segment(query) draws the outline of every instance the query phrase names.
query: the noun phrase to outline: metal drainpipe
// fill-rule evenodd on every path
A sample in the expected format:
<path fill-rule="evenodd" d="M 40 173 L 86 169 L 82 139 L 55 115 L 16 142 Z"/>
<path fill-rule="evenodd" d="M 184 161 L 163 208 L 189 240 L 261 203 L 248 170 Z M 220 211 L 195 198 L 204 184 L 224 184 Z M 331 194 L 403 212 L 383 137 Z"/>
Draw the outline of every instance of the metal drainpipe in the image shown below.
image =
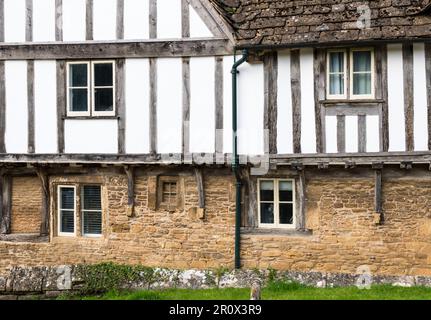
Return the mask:
<path fill-rule="evenodd" d="M 237 131 L 238 127 L 237 102 L 237 74 L 239 73 L 238 68 L 240 65 L 247 61 L 248 57 L 248 50 L 243 50 L 241 59 L 235 62 L 233 66 L 231 71 L 232 75 L 232 117 L 233 139 L 233 151 L 232 168 L 235 175 L 236 181 L 236 197 L 235 220 L 235 269 L 241 269 L 240 248 L 240 239 L 241 217 L 241 190 L 242 184 L 239 171 L 239 165 L 240 167 L 238 152 L 238 138 Z"/>

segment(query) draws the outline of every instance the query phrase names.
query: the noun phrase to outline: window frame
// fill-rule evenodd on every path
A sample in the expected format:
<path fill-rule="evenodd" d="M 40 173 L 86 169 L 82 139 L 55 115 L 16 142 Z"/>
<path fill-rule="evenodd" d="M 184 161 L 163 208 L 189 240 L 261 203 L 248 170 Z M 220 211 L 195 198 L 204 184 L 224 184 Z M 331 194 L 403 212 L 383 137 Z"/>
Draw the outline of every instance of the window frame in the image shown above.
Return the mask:
<path fill-rule="evenodd" d="M 66 113 L 68 117 L 86 117 L 91 118 L 116 116 L 116 60 L 84 60 L 82 61 L 68 61 L 66 64 L 66 91 L 67 100 L 66 105 L 67 111 Z M 96 111 L 95 108 L 95 73 L 94 69 L 96 64 L 108 64 L 112 64 L 112 78 L 113 86 L 99 86 L 96 88 L 112 88 L 113 94 L 113 111 Z M 75 88 L 70 86 L 70 65 L 78 65 L 80 64 L 87 64 L 87 93 L 88 109 L 86 112 L 78 111 L 71 111 L 70 89 Z M 81 87 L 77 87 L 77 89 Z"/>
<path fill-rule="evenodd" d="M 258 178 L 258 193 L 257 197 L 258 205 L 258 227 L 265 229 L 283 229 L 292 230 L 296 229 L 297 225 L 297 219 L 296 215 L 297 211 L 296 206 L 296 190 L 295 179 L 283 178 Z M 274 181 L 274 224 L 261 223 L 261 201 L 260 197 L 261 183 L 263 181 Z M 279 208 L 280 202 L 279 197 L 279 182 L 290 182 L 292 185 L 292 202 L 293 216 L 293 224 L 280 224 L 280 215 Z M 289 202 L 283 201 L 281 203 L 291 203 Z"/>
<path fill-rule="evenodd" d="M 347 99 L 348 95 L 348 65 L 349 61 L 346 49 L 332 49 L 327 51 L 327 67 L 326 78 L 327 88 L 326 92 L 327 96 L 327 99 Z M 344 64 L 344 71 L 343 69 L 344 77 L 344 94 L 340 95 L 334 94 L 330 94 L 330 74 L 331 76 L 330 69 L 330 54 L 333 53 L 338 53 L 340 52 L 344 53 L 343 54 Z"/>
<path fill-rule="evenodd" d="M 103 189 L 102 185 L 96 184 L 90 184 L 86 183 L 80 185 L 81 194 L 80 199 L 80 207 L 81 229 L 81 235 L 86 238 L 101 238 L 103 235 L 103 223 L 104 219 L 103 218 Z M 88 210 L 84 209 L 84 187 L 86 186 L 96 186 L 100 188 L 101 200 L 101 210 Z M 88 234 L 84 232 L 85 228 L 84 227 L 84 211 L 89 212 L 100 212 L 101 216 L 101 233 L 99 234 Z"/>
<path fill-rule="evenodd" d="M 375 59 L 375 49 L 372 47 L 354 47 L 356 48 L 336 49 L 328 49 L 326 52 L 326 100 L 370 100 L 375 99 L 376 74 Z M 353 94 L 353 53 L 360 51 L 367 51 L 371 52 L 371 94 L 357 95 Z M 344 78 L 345 91 L 344 95 L 331 95 L 329 90 L 330 90 L 330 52 L 345 52 L 344 58 L 345 60 L 344 68 L 345 70 L 345 80 Z"/>
<path fill-rule="evenodd" d="M 116 112 L 116 94 L 115 90 L 116 86 L 116 77 L 115 60 L 97 60 L 95 61 L 91 61 L 91 108 L 92 116 L 98 117 L 99 116 L 115 116 Z M 111 86 L 97 86 L 98 89 L 107 88 L 112 88 L 113 94 L 113 111 L 95 111 L 95 95 L 96 91 L 95 78 L 95 65 L 98 64 L 108 64 L 108 63 L 112 64 L 112 77 L 113 77 L 112 81 L 113 85 Z"/>
<path fill-rule="evenodd" d="M 349 74 L 350 78 L 350 97 L 352 100 L 369 99 L 374 99 L 375 95 L 375 55 L 374 48 L 366 47 L 368 48 L 352 48 L 350 51 L 350 57 L 349 61 L 350 65 L 350 70 Z M 354 55 L 353 53 L 356 52 L 362 52 L 365 51 L 369 51 L 371 54 L 371 93 L 369 94 L 356 95 L 353 93 L 354 91 L 353 85 L 354 77 L 353 78 L 354 73 L 353 69 L 354 63 L 353 59 Z"/>
<path fill-rule="evenodd" d="M 58 236 L 63 237 L 76 237 L 77 235 L 77 187 L 74 185 L 58 185 L 57 188 L 57 230 Z M 73 233 L 61 232 L 61 213 L 62 209 L 61 204 L 61 189 L 63 189 L 64 188 L 69 188 L 74 190 L 74 207 L 73 211 L 74 215 L 73 214 L 74 220 L 74 231 Z"/>
<path fill-rule="evenodd" d="M 84 116 L 91 117 L 91 78 L 90 69 L 91 65 L 90 61 L 74 61 L 72 62 L 67 62 L 66 69 L 66 82 L 67 110 L 67 115 L 71 117 L 79 117 Z M 83 65 L 83 64 L 87 65 L 87 88 L 86 86 L 87 92 L 87 111 L 72 111 L 71 108 L 70 89 L 81 89 L 85 87 L 74 87 L 70 86 L 70 66 L 73 65 Z"/>

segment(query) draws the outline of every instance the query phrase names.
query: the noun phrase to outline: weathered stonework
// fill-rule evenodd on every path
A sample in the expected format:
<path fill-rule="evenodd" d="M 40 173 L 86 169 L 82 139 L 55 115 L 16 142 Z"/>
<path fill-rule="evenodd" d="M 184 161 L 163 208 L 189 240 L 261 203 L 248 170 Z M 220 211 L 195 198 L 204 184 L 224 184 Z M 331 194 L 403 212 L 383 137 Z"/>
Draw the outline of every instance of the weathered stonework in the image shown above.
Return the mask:
<path fill-rule="evenodd" d="M 148 169 L 137 170 L 135 185 L 135 212 L 132 217 L 128 217 L 128 198 L 127 179 L 124 173 L 118 169 L 100 168 L 87 175 L 50 175 L 51 207 L 51 235 L 49 241 L 38 243 L 32 242 L 0 241 L 0 288 L 23 288 L 20 277 L 34 279 L 32 291 L 44 286 L 44 280 L 37 279 L 37 273 L 21 274 L 16 268 L 12 281 L 8 275 L 12 267 L 49 267 L 106 262 L 186 270 L 193 269 L 201 270 L 233 267 L 234 231 L 234 181 L 228 169 L 209 169 L 204 171 L 204 181 L 206 201 L 204 220 L 196 214 L 199 203 L 196 181 L 192 171 L 185 169 L 173 169 L 166 175 L 179 174 L 184 182 L 183 207 L 174 212 L 161 209 L 149 209 L 148 205 L 150 189 L 148 181 L 163 173 Z M 405 279 L 416 279 L 414 283 L 422 283 L 421 277 L 431 276 L 431 177 L 428 170 L 419 168 L 408 171 L 390 168 L 383 170 L 383 208 L 386 222 L 382 225 L 376 224 L 374 208 L 374 180 L 373 170 L 364 168 L 341 171 L 337 169 L 306 169 L 306 228 L 308 232 L 249 231 L 241 236 L 242 262 L 245 270 L 262 269 L 275 269 L 294 274 L 318 274 L 314 285 L 338 283 L 330 277 L 349 278 L 345 283 L 352 283 L 360 266 L 367 266 L 375 278 L 382 277 L 400 282 L 399 277 L 414 277 Z M 99 183 L 103 186 L 103 236 L 99 238 L 85 238 L 78 233 L 77 237 L 58 237 L 56 231 L 56 204 L 55 191 L 58 184 L 80 184 Z M 26 190 L 38 190 L 40 181 L 32 177 L 21 177 L 14 184 L 20 185 L 33 184 L 37 186 L 13 190 L 22 190 L 22 198 L 29 198 L 34 205 L 40 201 L 41 193 Z M 15 201 L 20 207 L 16 207 L 13 212 L 26 207 Z"/>

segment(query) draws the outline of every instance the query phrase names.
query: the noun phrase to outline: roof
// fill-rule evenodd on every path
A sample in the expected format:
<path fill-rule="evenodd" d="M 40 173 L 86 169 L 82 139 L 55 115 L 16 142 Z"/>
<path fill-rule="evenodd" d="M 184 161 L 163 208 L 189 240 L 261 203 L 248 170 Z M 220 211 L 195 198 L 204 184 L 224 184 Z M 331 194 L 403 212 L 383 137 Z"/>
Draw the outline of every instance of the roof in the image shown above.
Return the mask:
<path fill-rule="evenodd" d="M 235 30 L 237 46 L 242 47 L 261 45 L 265 46 L 322 43 L 381 40 L 431 38 L 431 0 L 385 0 L 365 1 L 343 0 L 210 0 Z M 367 15 L 372 19 L 366 20 Z"/>

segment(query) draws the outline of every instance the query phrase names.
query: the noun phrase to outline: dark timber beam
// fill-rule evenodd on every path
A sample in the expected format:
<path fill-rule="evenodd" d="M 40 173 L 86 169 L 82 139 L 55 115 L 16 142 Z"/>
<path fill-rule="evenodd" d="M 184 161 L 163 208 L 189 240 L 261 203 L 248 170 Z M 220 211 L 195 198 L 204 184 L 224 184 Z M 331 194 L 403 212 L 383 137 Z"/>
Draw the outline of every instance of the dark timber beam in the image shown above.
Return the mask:
<path fill-rule="evenodd" d="M 326 80 L 326 51 L 322 49 L 315 49 L 314 54 L 314 64 L 315 86 L 314 90 L 315 104 L 316 133 L 316 140 L 317 152 L 320 153 L 324 151 L 323 134 L 324 136 L 322 121 L 325 121 L 322 118 L 321 105 L 320 101 L 325 100 L 326 96 L 325 86 Z"/>
<path fill-rule="evenodd" d="M 345 115 L 337 115 L 337 148 L 339 153 L 345 153 L 346 147 L 345 139 L 346 135 L 345 120 Z"/>
<path fill-rule="evenodd" d="M 116 27 L 116 35 L 117 39 L 124 39 L 124 0 L 117 0 L 117 8 Z"/>
<path fill-rule="evenodd" d="M 93 0 L 86 0 L 86 40 L 93 40 Z"/>
<path fill-rule="evenodd" d="M 124 169 L 127 176 L 128 186 L 128 201 L 127 216 L 131 218 L 134 214 L 135 202 L 135 172 L 134 167 L 130 166 L 124 166 Z"/>
<path fill-rule="evenodd" d="M 6 92 L 5 83 L 5 65 L 4 61 L 0 61 L 0 153 L 6 153 L 5 142 L 5 137 L 6 115 L 6 101 L 5 96 Z"/>
<path fill-rule="evenodd" d="M 264 104 L 264 130 L 266 130 L 265 139 L 268 137 L 268 141 L 265 141 L 265 146 L 265 150 L 272 154 L 277 154 L 277 98 L 278 62 L 278 56 L 277 52 L 271 52 L 264 57 L 264 97 L 265 95 Z"/>
<path fill-rule="evenodd" d="M 64 130 L 64 118 L 66 114 L 66 80 L 67 82 L 66 75 L 66 63 L 63 59 L 56 62 L 56 71 L 57 75 L 56 79 L 57 93 L 57 143 L 58 153 L 60 154 L 64 153 L 65 149 Z"/>
<path fill-rule="evenodd" d="M 27 60 L 27 96 L 28 118 L 28 153 L 35 153 L 35 108 L 34 85 L 35 76 L 34 71 L 34 60 Z"/>
<path fill-rule="evenodd" d="M 183 87 L 182 85 L 183 94 L 182 97 L 183 101 L 182 112 L 182 154 L 189 154 L 190 152 L 190 100 L 191 95 L 190 88 L 190 58 L 183 58 L 182 61 Z"/>
<path fill-rule="evenodd" d="M 413 74 L 413 44 L 403 44 L 403 56 L 404 90 L 404 103 L 405 119 L 406 141 L 406 147 L 407 151 L 414 151 L 414 97 Z"/>
<path fill-rule="evenodd" d="M 40 235 L 45 236 L 49 235 L 49 229 L 50 231 L 49 224 L 49 201 L 50 197 L 49 184 L 49 178 L 47 173 L 45 169 L 41 167 L 37 167 L 36 170 L 37 175 L 41 183 L 42 191 L 41 219 Z"/>
<path fill-rule="evenodd" d="M 158 40 L 145 40 L 137 42 L 133 42 L 128 40 L 121 40 L 109 42 L 100 41 L 73 43 L 62 43 L 58 42 L 48 43 L 1 44 L 0 45 L 0 60 L 24 60 L 33 59 L 38 60 L 71 59 L 103 59 L 126 58 L 150 58 L 207 56 L 228 55 L 232 54 L 233 50 L 228 40 L 222 39 L 197 39 L 193 38 L 168 41 Z"/>
<path fill-rule="evenodd" d="M 383 224 L 384 222 L 383 204 L 382 189 L 382 173 L 383 165 L 378 163 L 373 165 L 373 167 L 375 171 L 375 213 L 380 215 L 379 220 L 379 224 Z"/>
<path fill-rule="evenodd" d="M 0 0 L 0 42 L 4 42 L 4 0 Z"/>
<path fill-rule="evenodd" d="M 58 41 L 63 41 L 63 1 L 61 0 L 55 0 L 55 26 L 55 40 Z"/>
<path fill-rule="evenodd" d="M 426 81 L 427 95 L 428 117 L 428 149 L 431 150 L 431 44 L 426 42 L 425 46 L 426 68 Z"/>
<path fill-rule="evenodd" d="M 292 108 L 293 130 L 293 147 L 294 153 L 299 154 L 301 153 L 301 87 L 300 64 L 300 50 L 291 50 L 291 80 L 292 102 Z"/>
<path fill-rule="evenodd" d="M 205 209 L 205 193 L 204 184 L 203 169 L 199 167 L 194 169 L 195 177 L 197 185 L 198 192 L 198 196 L 199 208 L 201 209 Z"/>
<path fill-rule="evenodd" d="M 382 151 L 388 151 L 389 147 L 389 139 L 388 106 L 388 89 L 387 66 L 387 45 L 381 45 L 376 48 L 375 54 L 376 66 L 376 73 L 377 77 L 375 86 L 376 94 L 376 99 L 381 100 L 381 142 L 382 140 L 381 147 Z"/>
<path fill-rule="evenodd" d="M 298 189 L 299 203 L 299 215 L 297 215 L 298 220 L 297 223 L 297 228 L 300 230 L 305 230 L 306 226 L 306 182 L 305 169 L 303 168 L 298 168 L 299 180 L 298 184 L 299 190 Z"/>
<path fill-rule="evenodd" d="M 215 131 L 215 152 L 218 154 L 223 154 L 224 145 L 223 144 L 224 115 L 224 103 L 223 99 L 224 95 L 224 79 L 223 72 L 224 68 L 223 63 L 223 57 L 216 57 L 215 60 Z"/>
<path fill-rule="evenodd" d="M 125 148 L 126 140 L 125 134 L 126 126 L 126 117 L 125 94 L 125 59 L 117 59 L 116 62 L 116 103 L 118 115 L 119 116 L 118 123 L 118 154 L 126 154 L 126 146 Z"/>
<path fill-rule="evenodd" d="M 30 42 L 33 41 L 33 0 L 26 0 L 26 19 L 25 36 L 26 42 Z"/>
<path fill-rule="evenodd" d="M 1 192 L 1 208 L 2 206 L 1 213 L 0 230 L 0 234 L 11 234 L 11 212 L 12 190 L 12 180 L 11 175 L 6 174 L 2 169 L 0 173 L 1 185 L 2 183 Z"/>

